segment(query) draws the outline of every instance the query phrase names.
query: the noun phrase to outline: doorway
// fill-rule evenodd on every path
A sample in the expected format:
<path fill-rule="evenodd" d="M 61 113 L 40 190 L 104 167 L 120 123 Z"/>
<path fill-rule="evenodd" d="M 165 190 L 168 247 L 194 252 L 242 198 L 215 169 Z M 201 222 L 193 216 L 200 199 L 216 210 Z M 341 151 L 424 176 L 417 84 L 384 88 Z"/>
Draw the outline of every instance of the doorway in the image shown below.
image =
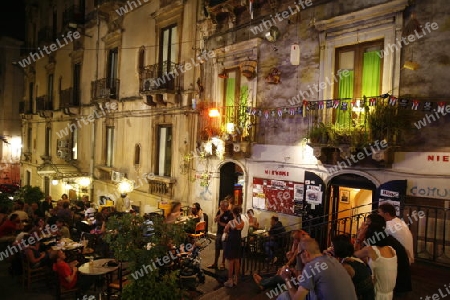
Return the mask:
<path fill-rule="evenodd" d="M 356 235 L 357 231 L 362 222 L 364 222 L 365 216 L 369 214 L 373 211 L 373 203 L 376 197 L 376 184 L 365 177 L 353 174 L 342 174 L 331 179 L 329 183 L 329 220 L 334 227 L 333 230 L 336 234 L 350 234 L 353 239 Z"/>
<path fill-rule="evenodd" d="M 235 200 L 235 205 L 243 205 L 244 193 L 244 188 L 245 182 L 243 169 L 237 164 L 233 162 L 227 162 L 220 167 L 220 174 L 219 197 L 219 202 L 229 195 L 234 196 Z"/>

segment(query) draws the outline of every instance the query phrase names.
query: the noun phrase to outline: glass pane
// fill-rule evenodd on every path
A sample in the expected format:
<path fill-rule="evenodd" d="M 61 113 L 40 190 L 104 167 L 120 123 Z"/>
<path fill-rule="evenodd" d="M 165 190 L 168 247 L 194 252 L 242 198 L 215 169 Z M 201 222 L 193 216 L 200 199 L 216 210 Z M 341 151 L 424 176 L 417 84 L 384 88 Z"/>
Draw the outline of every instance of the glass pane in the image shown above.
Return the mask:
<path fill-rule="evenodd" d="M 177 62 L 178 56 L 178 37 L 177 28 L 176 26 L 171 29 L 171 50 L 170 61 L 173 62 Z"/>
<path fill-rule="evenodd" d="M 169 58 L 168 48 L 169 46 L 169 33 L 170 33 L 168 29 L 166 29 L 163 31 L 162 44 L 162 60 L 163 62 L 168 60 Z"/>
<path fill-rule="evenodd" d="M 349 70 L 353 70 L 354 68 L 354 62 L 355 52 L 353 51 L 348 51 L 346 52 L 341 52 L 339 55 L 339 70 L 347 69 Z"/>
<path fill-rule="evenodd" d="M 106 138 L 106 149 L 107 153 L 106 154 L 106 166 L 111 167 L 113 163 L 113 137 L 114 139 L 113 132 L 113 128 L 111 127 L 107 127 Z"/>
<path fill-rule="evenodd" d="M 78 158 L 77 155 L 77 149 L 78 133 L 78 129 L 76 126 L 72 134 L 72 159 L 76 160 Z"/>
<path fill-rule="evenodd" d="M 171 164 L 171 154 L 172 132 L 172 127 L 159 127 L 159 147 L 158 151 L 159 155 L 158 160 L 158 176 L 170 176 Z"/>

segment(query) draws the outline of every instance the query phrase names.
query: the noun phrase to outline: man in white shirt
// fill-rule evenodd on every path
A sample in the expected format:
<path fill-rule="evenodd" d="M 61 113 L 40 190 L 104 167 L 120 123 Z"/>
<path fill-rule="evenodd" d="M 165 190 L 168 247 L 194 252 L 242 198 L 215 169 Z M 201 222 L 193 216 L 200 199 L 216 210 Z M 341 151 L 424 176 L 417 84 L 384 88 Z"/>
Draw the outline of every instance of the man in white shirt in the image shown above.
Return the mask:
<path fill-rule="evenodd" d="M 409 261 L 411 265 L 414 261 L 413 236 L 407 224 L 402 220 L 396 217 L 396 211 L 395 207 L 391 204 L 387 203 L 382 203 L 384 204 L 379 205 L 378 212 L 386 221 L 386 233 L 387 233 L 397 239 L 405 248 L 408 255 Z"/>

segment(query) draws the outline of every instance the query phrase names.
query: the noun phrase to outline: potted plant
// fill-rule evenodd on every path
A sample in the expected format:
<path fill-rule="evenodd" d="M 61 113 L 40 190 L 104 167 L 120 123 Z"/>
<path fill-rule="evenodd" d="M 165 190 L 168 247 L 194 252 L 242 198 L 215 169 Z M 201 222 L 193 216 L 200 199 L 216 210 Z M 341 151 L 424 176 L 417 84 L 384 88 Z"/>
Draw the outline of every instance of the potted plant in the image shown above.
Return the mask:
<path fill-rule="evenodd" d="M 315 123 L 311 128 L 308 133 L 308 140 L 309 138 L 311 144 L 327 144 L 328 142 L 328 134 L 329 128 L 322 122 L 318 123 Z"/>

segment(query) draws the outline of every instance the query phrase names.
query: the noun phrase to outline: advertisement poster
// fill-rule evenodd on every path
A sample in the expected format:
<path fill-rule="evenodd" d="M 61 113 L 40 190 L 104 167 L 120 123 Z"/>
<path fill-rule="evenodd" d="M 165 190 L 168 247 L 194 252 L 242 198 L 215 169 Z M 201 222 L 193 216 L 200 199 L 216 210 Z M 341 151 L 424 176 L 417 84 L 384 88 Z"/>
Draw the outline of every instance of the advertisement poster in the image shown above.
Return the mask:
<path fill-rule="evenodd" d="M 303 209 L 304 185 L 301 183 L 289 181 L 265 179 L 253 177 L 253 207 L 285 214 L 295 215 Z"/>

